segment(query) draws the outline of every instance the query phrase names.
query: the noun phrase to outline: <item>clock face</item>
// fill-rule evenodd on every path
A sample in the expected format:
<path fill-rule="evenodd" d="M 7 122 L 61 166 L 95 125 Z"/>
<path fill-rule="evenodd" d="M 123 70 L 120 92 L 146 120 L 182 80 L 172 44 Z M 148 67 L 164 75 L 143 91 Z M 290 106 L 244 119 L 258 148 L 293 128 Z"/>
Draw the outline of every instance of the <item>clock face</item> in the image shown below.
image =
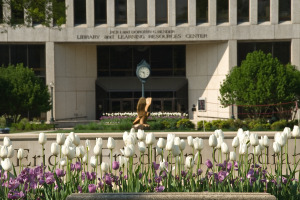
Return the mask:
<path fill-rule="evenodd" d="M 144 79 L 149 77 L 150 76 L 150 72 L 149 68 L 145 67 L 141 67 L 138 72 L 139 77 Z"/>

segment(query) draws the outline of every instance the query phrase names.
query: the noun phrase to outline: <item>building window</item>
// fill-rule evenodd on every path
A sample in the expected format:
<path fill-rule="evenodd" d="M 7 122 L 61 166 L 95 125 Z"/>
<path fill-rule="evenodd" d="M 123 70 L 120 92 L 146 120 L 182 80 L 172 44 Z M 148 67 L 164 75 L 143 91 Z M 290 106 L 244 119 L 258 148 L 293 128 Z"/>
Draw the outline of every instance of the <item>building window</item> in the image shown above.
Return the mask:
<path fill-rule="evenodd" d="M 115 0 L 115 24 L 127 24 L 127 0 Z"/>
<path fill-rule="evenodd" d="M 188 1 L 186 0 L 176 0 L 176 22 L 177 24 L 188 23 Z"/>
<path fill-rule="evenodd" d="M 291 0 L 279 0 L 279 21 L 291 21 Z"/>
<path fill-rule="evenodd" d="M 3 23 L 3 7 L 1 2 L 0 5 L 0 23 Z"/>
<path fill-rule="evenodd" d="M 77 24 L 86 24 L 86 0 L 74 0 L 74 23 Z"/>
<path fill-rule="evenodd" d="M 135 3 L 135 20 L 136 24 L 147 24 L 147 0 L 136 0 Z"/>
<path fill-rule="evenodd" d="M 248 53 L 250 53 L 256 50 L 261 50 L 265 53 L 271 53 L 273 57 L 276 57 L 283 64 L 285 64 L 290 63 L 291 55 L 291 42 L 250 42 L 252 43 L 245 42 L 242 42 L 238 43 L 238 66 L 240 66 L 243 60 L 245 60 Z"/>
<path fill-rule="evenodd" d="M 259 22 L 270 21 L 270 0 L 258 0 L 258 20 Z"/>
<path fill-rule="evenodd" d="M 197 0 L 196 3 L 196 22 L 197 24 L 201 23 L 205 23 L 208 22 L 208 0 Z"/>
<path fill-rule="evenodd" d="M 161 24 L 168 23 L 168 0 L 155 0 L 155 12 L 156 24 Z"/>
<path fill-rule="evenodd" d="M 106 0 L 94 0 L 94 4 L 95 20 L 95 24 L 107 24 L 107 9 Z"/>
<path fill-rule="evenodd" d="M 46 72 L 45 68 L 46 64 L 45 59 L 45 45 L 2 45 L 1 43 L 0 48 L 0 66 L 7 66 L 10 64 L 15 65 L 21 63 L 25 66 L 27 66 L 33 69 L 36 75 L 45 80 Z"/>
<path fill-rule="evenodd" d="M 229 5 L 228 0 L 217 0 L 217 23 L 220 23 L 229 22 Z"/>
<path fill-rule="evenodd" d="M 22 0 L 16 0 L 11 2 L 11 18 L 12 24 L 23 24 L 24 22 L 24 11 L 23 6 L 19 6 L 22 5 L 23 5 L 23 4 Z"/>
<path fill-rule="evenodd" d="M 65 0 L 55 0 L 57 1 L 53 1 L 53 21 L 54 25 L 61 24 L 65 24 L 66 22 L 66 5 Z"/>
<path fill-rule="evenodd" d="M 237 18 L 238 22 L 249 22 L 249 0 L 238 0 L 237 3 Z"/>

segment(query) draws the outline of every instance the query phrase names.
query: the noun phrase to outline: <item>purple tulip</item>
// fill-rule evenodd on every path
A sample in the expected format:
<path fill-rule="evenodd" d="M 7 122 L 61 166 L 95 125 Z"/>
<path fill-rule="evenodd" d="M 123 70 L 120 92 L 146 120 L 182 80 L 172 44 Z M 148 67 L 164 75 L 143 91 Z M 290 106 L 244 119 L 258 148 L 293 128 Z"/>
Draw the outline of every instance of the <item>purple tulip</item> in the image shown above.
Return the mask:
<path fill-rule="evenodd" d="M 119 172 L 120 178 L 121 176 L 123 173 L 124 172 L 120 171 Z"/>
<path fill-rule="evenodd" d="M 160 164 L 155 164 L 157 163 L 153 162 L 153 168 L 156 170 L 158 170 L 160 166 Z"/>
<path fill-rule="evenodd" d="M 71 163 L 70 167 L 71 171 L 74 171 L 75 169 L 75 164 Z"/>
<path fill-rule="evenodd" d="M 81 188 L 79 184 L 77 187 L 78 191 L 78 193 L 82 193 L 82 186 Z"/>
<path fill-rule="evenodd" d="M 199 177 L 202 173 L 203 172 L 202 169 L 198 169 L 197 172 L 197 173 Z"/>
<path fill-rule="evenodd" d="M 162 179 L 162 177 L 160 175 L 159 177 L 155 177 L 154 179 L 156 183 L 160 183 Z"/>
<path fill-rule="evenodd" d="M 58 169 L 55 170 L 57 176 L 60 177 L 64 177 L 66 173 L 65 171 L 58 168 Z"/>
<path fill-rule="evenodd" d="M 209 160 L 208 159 L 205 163 L 208 168 L 211 169 L 213 166 L 212 162 Z"/>
<path fill-rule="evenodd" d="M 53 184 L 55 181 L 55 179 L 53 175 L 54 174 L 50 175 L 46 177 L 46 181 L 44 181 L 48 184 Z"/>
<path fill-rule="evenodd" d="M 89 184 L 88 187 L 89 193 L 95 193 L 96 191 L 96 186 L 93 184 Z"/>
<path fill-rule="evenodd" d="M 103 182 L 99 180 L 98 187 L 101 189 L 105 188 L 104 187 L 104 183 Z"/>
<path fill-rule="evenodd" d="M 117 161 L 113 161 L 112 166 L 112 167 L 114 170 L 118 170 L 119 168 L 119 162 Z"/>
<path fill-rule="evenodd" d="M 25 197 L 24 193 L 21 191 L 20 192 L 16 191 L 11 192 L 11 191 L 7 194 L 7 198 L 10 199 L 19 199 Z"/>
<path fill-rule="evenodd" d="M 227 171 L 231 171 L 232 165 L 232 163 L 228 163 L 227 166 Z"/>
<path fill-rule="evenodd" d="M 18 179 L 11 179 L 9 180 L 8 189 L 13 190 L 14 190 L 19 187 L 20 183 L 16 180 Z"/>
<path fill-rule="evenodd" d="M 105 178 L 105 183 L 108 185 L 112 185 L 112 180 L 110 176 L 108 175 L 106 175 Z"/>
<path fill-rule="evenodd" d="M 221 182 L 225 179 L 228 174 L 228 172 L 224 171 L 220 171 L 218 174 L 218 178 L 219 182 Z"/>
<path fill-rule="evenodd" d="M 167 175 L 166 171 L 163 171 L 161 174 L 162 177 L 165 178 L 167 177 Z"/>
<path fill-rule="evenodd" d="M 127 175 L 125 175 L 124 178 L 126 181 L 128 179 Z"/>
<path fill-rule="evenodd" d="M 143 176 L 143 174 L 141 173 L 139 173 L 139 178 L 140 180 Z"/>
<path fill-rule="evenodd" d="M 159 186 L 155 188 L 155 191 L 158 192 L 163 192 L 165 188 L 164 186 Z"/>
<path fill-rule="evenodd" d="M 81 163 L 80 162 L 76 162 L 75 165 L 75 169 L 78 171 L 82 170 L 81 169 Z"/>

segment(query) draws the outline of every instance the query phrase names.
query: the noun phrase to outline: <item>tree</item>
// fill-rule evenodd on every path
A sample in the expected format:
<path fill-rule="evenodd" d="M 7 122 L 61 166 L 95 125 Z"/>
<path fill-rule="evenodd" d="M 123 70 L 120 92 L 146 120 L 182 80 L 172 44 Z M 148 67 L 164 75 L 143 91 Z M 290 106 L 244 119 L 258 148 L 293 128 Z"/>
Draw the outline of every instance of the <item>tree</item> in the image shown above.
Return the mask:
<path fill-rule="evenodd" d="M 289 118 L 292 114 L 286 110 L 292 109 L 295 104 L 285 104 L 270 106 L 251 107 L 251 105 L 266 105 L 277 104 L 296 101 L 299 100 L 300 90 L 300 72 L 293 66 L 289 64 L 284 65 L 279 62 L 277 58 L 273 58 L 271 54 L 265 54 L 261 51 L 255 51 L 248 54 L 246 60 L 242 61 L 241 66 L 234 67 L 226 77 L 226 78 L 221 85 L 220 90 L 220 95 L 219 100 L 224 107 L 235 104 L 236 105 L 249 105 L 249 107 L 243 107 L 243 109 L 249 113 L 254 113 L 247 116 L 252 117 L 263 117 L 263 113 L 275 113 L 280 118 Z"/>
<path fill-rule="evenodd" d="M 32 27 L 32 23 L 39 23 L 47 27 L 51 27 L 53 23 L 59 27 L 66 22 L 66 16 L 65 12 L 66 10 L 65 1 L 59 0 L 4 0 L 0 2 L 0 8 L 11 8 L 12 12 L 11 16 L 5 15 L 3 17 L 3 23 L 13 27 L 18 26 L 23 26 Z"/>
<path fill-rule="evenodd" d="M 43 83 L 41 79 L 34 74 L 33 70 L 27 67 L 23 67 L 23 64 L 17 64 L 16 66 L 0 67 L 0 82 L 1 94 L 0 115 L 5 115 L 7 119 L 10 115 L 16 123 L 19 114 L 22 117 L 28 117 L 39 116 L 41 112 L 46 112 L 51 109 L 50 96 L 47 86 Z"/>

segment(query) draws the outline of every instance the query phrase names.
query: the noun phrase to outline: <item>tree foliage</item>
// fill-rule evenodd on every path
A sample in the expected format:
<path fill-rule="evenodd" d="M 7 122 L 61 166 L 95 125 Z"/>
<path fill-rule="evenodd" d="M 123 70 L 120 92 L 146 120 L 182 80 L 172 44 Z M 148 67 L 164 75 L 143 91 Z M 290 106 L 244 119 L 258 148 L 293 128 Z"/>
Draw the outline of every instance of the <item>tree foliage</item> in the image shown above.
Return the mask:
<path fill-rule="evenodd" d="M 241 66 L 234 67 L 221 85 L 220 90 L 220 95 L 219 99 L 222 105 L 226 107 L 230 105 L 266 105 L 283 103 L 296 101 L 299 100 L 300 90 L 300 72 L 293 66 L 289 64 L 284 65 L 279 62 L 277 58 L 273 58 L 271 54 L 265 54 L 261 51 L 255 51 L 248 54 L 246 60 L 242 61 Z M 249 117 L 262 117 L 264 113 L 275 113 L 280 118 L 290 118 L 291 112 L 286 111 L 292 108 L 295 104 L 281 105 L 273 106 L 243 107 L 244 111 L 250 112 Z"/>
<path fill-rule="evenodd" d="M 4 0 L 0 2 L 0 3 L 3 8 L 9 8 L 12 10 L 11 15 L 4 14 L 3 19 L 3 23 L 13 27 L 18 26 L 23 26 L 32 27 L 33 23 L 38 23 L 50 28 L 53 24 L 59 27 L 66 22 L 66 16 L 65 12 L 66 10 L 65 1 L 59 0 Z M 3 12 L 6 13 L 8 12 Z"/>
<path fill-rule="evenodd" d="M 43 83 L 41 79 L 34 74 L 33 70 L 27 67 L 23 67 L 23 64 L 17 64 L 16 66 L 0 67 L 0 96 L 1 94 L 0 103 L 0 115 L 12 116 L 15 122 L 17 120 L 17 116 L 21 114 L 21 117 L 30 117 L 39 116 L 41 112 L 48 112 L 51 108 L 50 99 L 50 95 L 47 86 Z"/>

